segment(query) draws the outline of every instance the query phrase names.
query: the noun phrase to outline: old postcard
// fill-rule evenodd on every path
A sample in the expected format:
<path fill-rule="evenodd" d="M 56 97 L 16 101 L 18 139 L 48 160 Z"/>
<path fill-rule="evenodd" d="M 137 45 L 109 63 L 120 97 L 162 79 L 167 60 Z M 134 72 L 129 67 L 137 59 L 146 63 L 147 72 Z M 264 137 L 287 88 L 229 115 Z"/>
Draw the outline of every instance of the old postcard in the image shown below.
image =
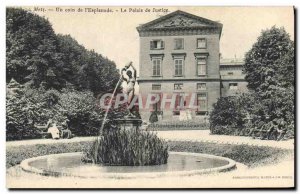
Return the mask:
<path fill-rule="evenodd" d="M 24 7 L 6 7 L 6 176 L 8 188 L 209 188 L 295 188 L 294 140 L 295 120 L 295 104 L 294 7 L 166 7 L 150 6 L 146 7 L 86 6 L 28 6 Z"/>

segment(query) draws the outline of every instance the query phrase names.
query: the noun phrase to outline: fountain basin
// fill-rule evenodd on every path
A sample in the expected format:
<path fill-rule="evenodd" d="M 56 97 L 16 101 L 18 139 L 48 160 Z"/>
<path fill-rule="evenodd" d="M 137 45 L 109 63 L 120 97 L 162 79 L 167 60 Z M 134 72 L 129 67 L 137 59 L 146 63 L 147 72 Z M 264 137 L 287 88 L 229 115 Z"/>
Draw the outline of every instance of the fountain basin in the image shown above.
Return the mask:
<path fill-rule="evenodd" d="M 169 152 L 168 163 L 163 165 L 141 166 L 107 166 L 96 164 L 91 164 L 82 162 L 81 159 L 84 153 L 78 152 L 74 153 L 68 153 L 48 155 L 31 158 L 22 161 L 20 165 L 23 170 L 27 172 L 48 176 L 66 176 L 86 178 L 151 178 L 165 176 L 187 176 L 199 174 L 204 174 L 228 171 L 236 168 L 236 162 L 227 158 L 206 154 L 182 152 Z"/>

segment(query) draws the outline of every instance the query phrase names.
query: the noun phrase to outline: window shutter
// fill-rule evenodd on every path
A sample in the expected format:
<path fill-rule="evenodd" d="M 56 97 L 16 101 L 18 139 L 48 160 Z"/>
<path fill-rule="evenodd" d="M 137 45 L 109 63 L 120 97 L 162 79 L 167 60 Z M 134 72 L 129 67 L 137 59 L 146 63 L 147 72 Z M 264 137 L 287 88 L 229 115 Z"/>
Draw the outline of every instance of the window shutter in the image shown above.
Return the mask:
<path fill-rule="evenodd" d="M 161 48 L 164 49 L 164 41 L 161 41 Z"/>
<path fill-rule="evenodd" d="M 150 41 L 150 49 L 154 49 L 154 41 Z"/>
<path fill-rule="evenodd" d="M 161 105 L 162 97 L 162 93 L 157 94 L 159 95 L 158 108 L 158 109 L 160 112 L 162 108 Z"/>
<path fill-rule="evenodd" d="M 181 97 L 180 94 L 178 94 L 176 95 L 175 106 L 175 110 L 179 110 L 179 107 L 178 106 L 180 105 L 180 101 Z"/>

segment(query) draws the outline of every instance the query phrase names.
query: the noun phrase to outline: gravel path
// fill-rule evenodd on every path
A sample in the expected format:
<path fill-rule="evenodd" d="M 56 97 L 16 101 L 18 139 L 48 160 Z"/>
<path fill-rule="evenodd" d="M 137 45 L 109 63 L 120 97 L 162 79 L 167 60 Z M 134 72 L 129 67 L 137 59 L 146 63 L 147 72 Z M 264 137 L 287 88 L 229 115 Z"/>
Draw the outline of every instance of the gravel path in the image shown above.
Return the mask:
<path fill-rule="evenodd" d="M 180 131 L 157 131 L 158 136 L 167 140 L 174 141 L 184 141 L 203 142 L 207 142 L 223 144 L 234 144 L 241 145 L 243 144 L 259 146 L 266 146 L 287 149 L 294 149 L 294 140 L 280 141 L 268 140 L 264 140 L 254 139 L 250 137 L 237 136 L 215 135 L 210 135 L 208 130 L 184 130 Z M 48 139 L 28 140 L 16 141 L 10 141 L 6 143 L 6 147 L 13 146 L 27 145 L 44 144 L 68 143 L 88 141 L 92 141 L 96 139 L 96 137 L 76 137 L 71 139 L 62 139 L 58 140 Z"/>

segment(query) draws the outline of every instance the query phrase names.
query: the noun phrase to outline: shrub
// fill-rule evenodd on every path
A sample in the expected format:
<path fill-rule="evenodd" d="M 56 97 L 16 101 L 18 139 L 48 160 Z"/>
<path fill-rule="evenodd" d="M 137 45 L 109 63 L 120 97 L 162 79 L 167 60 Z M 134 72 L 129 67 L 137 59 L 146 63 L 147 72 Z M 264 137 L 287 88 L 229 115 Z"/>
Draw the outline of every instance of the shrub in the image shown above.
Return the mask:
<path fill-rule="evenodd" d="M 152 165 L 156 165 L 163 164 L 167 163 L 168 155 L 168 147 L 165 141 L 158 138 L 155 133 L 132 129 L 128 130 L 120 129 L 117 127 L 112 126 L 108 130 L 104 130 L 103 136 L 100 136 L 99 139 L 94 142 L 92 148 L 86 153 L 86 157 L 83 161 L 91 161 L 94 163 L 100 163 L 106 165 L 118 165 L 133 166 Z"/>
<path fill-rule="evenodd" d="M 147 130 L 151 130 L 155 131 L 155 130 L 159 131 L 164 130 L 204 130 L 208 129 L 208 127 L 206 123 L 202 120 L 196 119 L 194 119 L 192 120 L 181 121 L 177 120 L 161 120 L 155 123 L 150 124 L 147 129 Z"/>
<path fill-rule="evenodd" d="M 98 135 L 98 132 L 101 125 L 101 118 L 102 110 L 98 110 L 96 106 L 96 100 L 91 92 L 84 92 L 64 90 L 60 92 L 56 90 L 46 90 L 42 88 L 34 89 L 26 87 L 26 90 L 21 84 L 14 84 L 13 88 L 8 88 L 7 101 L 6 106 L 7 112 L 6 116 L 7 124 L 7 140 L 31 139 L 36 138 L 40 138 L 40 131 L 35 128 L 35 125 L 45 125 L 49 119 L 53 119 L 59 125 L 68 120 L 69 127 L 72 132 L 73 133 L 78 136 L 85 136 Z"/>
<path fill-rule="evenodd" d="M 245 112 L 246 111 L 243 111 L 240 103 L 238 97 L 234 96 L 235 97 L 231 96 L 232 97 L 222 97 L 213 105 L 213 109 L 210 115 L 210 129 L 212 134 L 220 134 L 233 135 L 235 132 L 234 128 L 242 129 L 245 123 L 245 122 L 244 118 L 246 117 Z"/>
<path fill-rule="evenodd" d="M 60 112 L 63 112 L 63 114 L 69 121 L 69 127 L 72 132 L 73 133 L 78 136 L 89 136 L 98 135 L 98 132 L 101 125 L 101 111 L 97 111 L 96 102 L 96 98 L 94 98 L 92 93 L 87 91 L 83 92 L 75 91 L 64 91 L 60 97 L 60 104 L 61 108 Z"/>
<path fill-rule="evenodd" d="M 24 91 L 24 86 L 23 86 L 13 80 L 8 86 L 7 90 L 6 103 L 6 140 L 16 140 L 34 138 L 38 137 L 38 131 L 34 127 L 33 118 L 37 116 L 36 110 L 39 109 L 39 104 L 33 104 L 30 100 L 26 98 Z"/>
<path fill-rule="evenodd" d="M 30 121 L 29 116 L 30 118 L 29 112 L 26 112 L 30 109 L 33 108 L 28 105 L 25 99 L 26 98 L 12 97 L 7 97 L 6 106 L 6 139 L 9 140 L 14 140 L 27 139 L 35 137 L 37 137 L 38 132 L 34 127 L 33 123 Z"/>
<path fill-rule="evenodd" d="M 46 124 L 49 119 L 51 119 L 55 120 L 59 124 L 65 121 L 66 117 L 63 115 L 63 111 L 61 111 L 60 100 L 61 93 L 59 91 L 55 90 L 46 90 L 42 87 L 37 89 L 33 89 L 27 88 L 26 93 L 25 91 L 25 96 L 28 102 L 35 105 L 36 107 L 32 113 L 31 119 L 36 123 L 39 125 Z"/>

